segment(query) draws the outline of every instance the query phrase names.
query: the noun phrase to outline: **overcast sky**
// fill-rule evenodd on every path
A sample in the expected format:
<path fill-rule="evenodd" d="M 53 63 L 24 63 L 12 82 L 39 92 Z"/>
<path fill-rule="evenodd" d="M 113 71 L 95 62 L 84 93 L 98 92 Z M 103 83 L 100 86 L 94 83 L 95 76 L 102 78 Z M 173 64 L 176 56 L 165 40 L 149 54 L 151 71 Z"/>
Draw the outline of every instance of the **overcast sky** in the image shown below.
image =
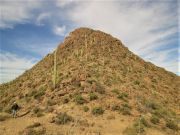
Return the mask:
<path fill-rule="evenodd" d="M 178 33 L 180 29 L 178 27 L 179 23 L 178 19 L 180 10 L 178 7 L 178 0 L 83 0 L 79 1 L 75 0 L 0 0 L 0 76 L 0 83 L 7 82 L 15 78 L 26 70 L 30 68 L 47 54 L 55 49 L 59 43 L 63 41 L 65 36 L 67 36 L 69 32 L 79 27 L 88 27 L 106 32 L 120 39 L 130 50 L 144 59 L 179 75 L 180 73 L 180 68 L 178 68 L 180 61 L 178 51 L 180 51 L 178 44 L 179 37 Z"/>

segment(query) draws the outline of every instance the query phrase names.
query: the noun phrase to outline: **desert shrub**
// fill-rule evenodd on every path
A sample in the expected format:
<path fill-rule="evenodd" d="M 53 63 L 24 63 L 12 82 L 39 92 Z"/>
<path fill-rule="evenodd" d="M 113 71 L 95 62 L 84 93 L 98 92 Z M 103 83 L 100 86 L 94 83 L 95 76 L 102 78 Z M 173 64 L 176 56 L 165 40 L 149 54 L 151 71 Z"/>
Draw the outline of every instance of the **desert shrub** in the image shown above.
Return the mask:
<path fill-rule="evenodd" d="M 90 101 L 98 99 L 98 96 L 94 93 L 90 93 L 89 95 Z"/>
<path fill-rule="evenodd" d="M 58 124 L 66 124 L 74 120 L 73 119 L 73 118 L 66 113 L 60 113 L 56 116 L 55 121 L 55 123 Z"/>
<path fill-rule="evenodd" d="M 65 104 L 69 102 L 69 98 L 68 97 L 64 97 L 63 100 L 63 104 Z"/>
<path fill-rule="evenodd" d="M 46 112 L 49 112 L 47 113 L 52 112 L 54 111 L 54 108 L 51 106 L 47 106 L 46 108 Z"/>
<path fill-rule="evenodd" d="M 31 99 L 31 97 L 26 97 L 24 98 L 27 104 L 28 103 L 29 103 Z"/>
<path fill-rule="evenodd" d="M 4 111 L 3 110 L 3 106 L 0 105 L 0 112 Z"/>
<path fill-rule="evenodd" d="M 40 86 L 39 90 L 37 91 L 45 91 L 46 90 L 46 86 Z"/>
<path fill-rule="evenodd" d="M 53 100 L 48 100 L 47 103 L 48 106 L 51 106 L 56 105 L 56 102 Z"/>
<path fill-rule="evenodd" d="M 124 134 L 129 135 L 140 135 L 138 134 L 144 135 L 145 133 L 145 127 L 148 127 L 149 125 L 145 118 L 141 116 L 139 119 L 137 119 L 131 127 L 127 127 L 123 132 Z"/>
<path fill-rule="evenodd" d="M 119 94 L 118 94 L 117 98 L 120 99 L 124 100 L 124 101 L 128 100 L 126 99 L 128 96 L 128 94 L 124 92 Z"/>
<path fill-rule="evenodd" d="M 139 85 L 140 83 L 141 82 L 137 80 L 135 81 L 134 82 L 135 85 Z"/>
<path fill-rule="evenodd" d="M 148 101 L 145 101 L 145 106 L 148 108 L 155 110 L 160 108 L 160 106 L 155 102 L 150 100 L 146 100 Z"/>
<path fill-rule="evenodd" d="M 114 94 L 119 94 L 119 90 L 118 89 L 114 89 L 110 92 L 116 93 Z"/>
<path fill-rule="evenodd" d="M 35 115 L 38 117 L 44 116 L 45 115 L 41 112 L 39 112 Z"/>
<path fill-rule="evenodd" d="M 150 126 L 148 122 L 145 118 L 141 116 L 139 120 L 142 125 L 146 127 L 149 127 Z"/>
<path fill-rule="evenodd" d="M 35 95 L 37 92 L 37 90 L 32 90 L 26 95 L 30 97 L 31 97 Z"/>
<path fill-rule="evenodd" d="M 44 89 L 40 89 L 39 92 L 38 90 L 34 96 L 34 99 L 38 99 L 45 94 L 45 93 Z"/>
<path fill-rule="evenodd" d="M 75 98 L 75 102 L 78 104 L 84 104 L 85 103 L 85 99 L 80 95 L 76 95 Z"/>
<path fill-rule="evenodd" d="M 152 80 L 153 83 L 157 83 L 157 81 L 155 78 L 153 79 Z"/>
<path fill-rule="evenodd" d="M 84 106 L 83 108 L 84 112 L 88 112 L 89 111 L 89 107 L 88 106 Z"/>
<path fill-rule="evenodd" d="M 179 130 L 178 125 L 175 121 L 171 120 L 167 120 L 166 123 L 166 127 L 167 127 L 173 130 Z"/>
<path fill-rule="evenodd" d="M 96 83 L 96 81 L 92 79 L 90 79 L 86 81 L 90 84 Z"/>
<path fill-rule="evenodd" d="M 146 101 L 145 104 L 148 109 L 150 109 L 150 112 L 154 115 L 155 115 L 160 118 L 169 119 L 167 118 L 175 117 L 175 114 L 170 110 L 169 109 L 162 106 L 154 101 L 150 100 L 148 101 Z"/>
<path fill-rule="evenodd" d="M 39 117 L 43 116 L 43 112 L 42 109 L 38 108 L 40 107 L 36 107 L 33 109 L 33 113 L 38 117 Z"/>
<path fill-rule="evenodd" d="M 101 107 L 94 107 L 92 110 L 92 114 L 97 116 L 98 115 L 102 115 L 104 112 L 103 108 Z"/>
<path fill-rule="evenodd" d="M 152 115 L 150 119 L 150 121 L 154 124 L 158 124 L 159 122 L 159 117 L 155 116 L 157 115 Z"/>
<path fill-rule="evenodd" d="M 104 94 L 105 92 L 105 88 L 100 84 L 96 82 L 96 84 L 95 82 L 96 87 L 95 91 L 99 93 L 100 94 Z"/>
<path fill-rule="evenodd" d="M 131 115 L 131 107 L 127 104 L 122 104 L 122 105 L 119 110 L 123 115 Z"/>
<path fill-rule="evenodd" d="M 120 110 L 120 106 L 118 105 L 114 105 L 110 108 L 114 111 L 119 111 Z"/>
<path fill-rule="evenodd" d="M 34 112 L 35 114 L 39 112 L 41 109 L 39 107 L 35 107 L 33 110 L 33 114 Z"/>

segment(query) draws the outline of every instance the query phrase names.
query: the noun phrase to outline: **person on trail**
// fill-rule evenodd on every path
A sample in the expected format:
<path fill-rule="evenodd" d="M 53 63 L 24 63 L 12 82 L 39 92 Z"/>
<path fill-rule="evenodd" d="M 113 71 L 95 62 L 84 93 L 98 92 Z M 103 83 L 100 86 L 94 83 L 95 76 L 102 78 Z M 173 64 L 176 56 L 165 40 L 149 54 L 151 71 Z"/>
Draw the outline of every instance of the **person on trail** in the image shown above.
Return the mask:
<path fill-rule="evenodd" d="M 17 111 L 19 108 L 18 104 L 15 102 L 14 102 L 11 108 L 12 110 L 13 119 L 14 118 L 16 118 L 17 112 Z"/>

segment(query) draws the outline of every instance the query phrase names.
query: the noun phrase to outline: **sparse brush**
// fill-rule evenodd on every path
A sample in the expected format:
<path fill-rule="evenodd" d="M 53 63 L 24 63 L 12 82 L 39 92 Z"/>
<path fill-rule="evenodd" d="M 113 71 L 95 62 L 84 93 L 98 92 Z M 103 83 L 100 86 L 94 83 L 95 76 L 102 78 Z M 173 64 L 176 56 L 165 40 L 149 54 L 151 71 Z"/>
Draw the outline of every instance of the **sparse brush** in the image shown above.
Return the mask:
<path fill-rule="evenodd" d="M 117 98 L 120 99 L 125 100 L 123 101 L 127 101 L 127 99 L 126 99 L 128 96 L 128 94 L 124 92 L 119 94 L 118 94 Z"/>
<path fill-rule="evenodd" d="M 92 110 L 92 114 L 96 116 L 101 115 L 105 112 L 104 111 L 102 107 L 94 107 Z"/>
<path fill-rule="evenodd" d="M 152 115 L 150 119 L 150 121 L 154 124 L 158 124 L 159 123 L 159 119 L 156 115 Z"/>
<path fill-rule="evenodd" d="M 114 105 L 110 108 L 114 111 L 119 111 L 120 110 L 120 106 L 118 105 Z"/>
<path fill-rule="evenodd" d="M 131 107 L 127 104 L 122 104 L 122 105 L 119 110 L 123 115 L 131 115 Z"/>
<path fill-rule="evenodd" d="M 72 116 L 71 116 L 66 113 L 60 113 L 56 116 L 55 121 L 55 123 L 58 124 L 63 124 L 63 125 L 73 121 L 73 120 Z"/>
<path fill-rule="evenodd" d="M 40 91 L 38 92 L 34 95 L 35 100 L 36 99 L 41 99 L 39 98 L 45 94 L 45 92 L 44 91 Z"/>
<path fill-rule="evenodd" d="M 134 82 L 135 85 L 140 85 L 140 81 L 137 80 L 135 81 Z"/>
<path fill-rule="evenodd" d="M 84 106 L 83 108 L 84 112 L 88 112 L 89 111 L 89 107 L 88 106 Z"/>
<path fill-rule="evenodd" d="M 80 105 L 85 103 L 85 99 L 80 95 L 79 94 L 75 96 L 75 101 L 77 104 L 81 104 Z"/>
<path fill-rule="evenodd" d="M 180 128 L 179 128 L 177 123 L 173 120 L 167 120 L 166 123 L 166 127 L 167 127 L 173 130 L 179 130 Z"/>
<path fill-rule="evenodd" d="M 161 107 L 156 103 L 156 102 L 151 100 L 147 100 L 146 102 L 145 100 L 145 106 L 151 109 L 155 110 Z"/>
<path fill-rule="evenodd" d="M 65 104 L 69 102 L 69 98 L 68 97 L 64 97 L 63 100 L 64 105 Z"/>
<path fill-rule="evenodd" d="M 100 84 L 96 82 L 95 85 L 96 86 L 95 91 L 99 93 L 100 94 L 105 94 L 105 88 Z"/>
<path fill-rule="evenodd" d="M 119 90 L 118 89 L 114 89 L 110 92 L 112 92 L 118 95 L 119 94 Z"/>
<path fill-rule="evenodd" d="M 89 96 L 90 101 L 98 99 L 98 96 L 94 93 L 90 93 Z"/>
<path fill-rule="evenodd" d="M 33 109 L 33 113 L 38 117 L 40 117 L 44 115 L 42 111 L 43 110 L 38 107 L 36 107 Z"/>
<path fill-rule="evenodd" d="M 137 135 L 142 134 L 140 135 L 145 135 L 145 127 L 148 127 L 148 123 L 144 117 L 139 117 L 141 118 L 137 119 L 131 127 L 128 127 L 122 132 L 126 135 Z"/>
<path fill-rule="evenodd" d="M 58 104 L 53 100 L 48 100 L 47 103 L 48 106 L 52 106 Z"/>

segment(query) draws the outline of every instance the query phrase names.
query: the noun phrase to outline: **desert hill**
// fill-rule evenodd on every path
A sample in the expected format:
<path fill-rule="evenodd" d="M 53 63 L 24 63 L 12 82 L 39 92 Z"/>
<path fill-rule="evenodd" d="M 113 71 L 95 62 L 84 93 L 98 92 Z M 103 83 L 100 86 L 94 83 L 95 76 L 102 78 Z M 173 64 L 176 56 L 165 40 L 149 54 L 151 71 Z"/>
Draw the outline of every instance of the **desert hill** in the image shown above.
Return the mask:
<path fill-rule="evenodd" d="M 49 54 L 45 57 L 31 69 L 27 71 L 16 79 L 8 83 L 0 85 L 0 134 L 28 134 L 26 135 L 35 134 L 72 134 L 119 135 L 123 134 L 128 135 L 138 135 L 142 134 L 153 135 L 153 134 L 162 135 L 178 134 L 179 128 L 178 124 L 180 112 L 179 108 L 180 104 L 179 95 L 179 90 L 180 78 L 176 75 L 162 68 L 158 67 L 151 63 L 145 61 L 130 51 L 123 45 L 121 41 L 115 38 L 110 35 L 100 31 L 87 28 L 79 28 L 70 33 L 52 54 Z M 15 119 L 9 118 L 10 108 L 14 100 L 22 107 L 19 112 L 19 117 Z M 19 124 L 20 128 L 14 129 L 8 124 L 19 121 L 22 123 L 26 120 L 25 124 Z"/>

